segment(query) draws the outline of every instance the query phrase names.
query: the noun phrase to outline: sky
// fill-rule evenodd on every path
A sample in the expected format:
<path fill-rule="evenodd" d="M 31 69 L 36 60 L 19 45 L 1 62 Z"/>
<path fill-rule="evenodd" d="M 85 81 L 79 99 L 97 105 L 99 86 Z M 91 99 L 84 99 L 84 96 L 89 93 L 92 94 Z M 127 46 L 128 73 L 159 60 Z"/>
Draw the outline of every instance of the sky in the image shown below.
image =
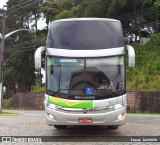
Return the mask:
<path fill-rule="evenodd" d="M 46 26 L 45 19 L 43 19 L 41 18 L 38 22 L 38 29 L 42 29 Z M 7 4 L 5 3 L 9 0 L 0 0 L 0 7 L 2 10 L 4 4 L 5 5 Z"/>
<path fill-rule="evenodd" d="M 0 0 L 0 8 L 3 8 L 3 4 L 4 6 L 8 0 Z"/>

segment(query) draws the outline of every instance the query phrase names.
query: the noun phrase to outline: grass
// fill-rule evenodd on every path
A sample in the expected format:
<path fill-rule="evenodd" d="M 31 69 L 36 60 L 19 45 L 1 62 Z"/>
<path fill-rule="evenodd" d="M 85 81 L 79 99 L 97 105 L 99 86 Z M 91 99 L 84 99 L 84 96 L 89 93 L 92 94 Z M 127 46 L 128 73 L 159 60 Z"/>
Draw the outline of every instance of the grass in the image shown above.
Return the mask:
<path fill-rule="evenodd" d="M 17 110 L 24 111 L 44 111 L 44 108 L 40 109 L 29 109 L 25 108 L 27 109 L 23 108 L 15 108 L 17 109 L 13 108 L 3 108 L 3 110 L 14 110 L 19 111 Z"/>
<path fill-rule="evenodd" d="M 45 86 L 39 87 L 41 86 L 36 85 L 38 86 L 34 86 L 34 89 L 33 87 L 32 92 L 39 92 L 44 93 L 45 91 Z"/>
<path fill-rule="evenodd" d="M 15 115 L 19 115 L 19 113 L 9 112 L 2 112 L 4 111 L 0 112 L 0 116 L 6 116 Z"/>
<path fill-rule="evenodd" d="M 136 114 L 149 115 L 160 115 L 160 113 L 153 113 L 145 112 L 147 113 L 135 112 L 127 112 L 127 114 Z"/>

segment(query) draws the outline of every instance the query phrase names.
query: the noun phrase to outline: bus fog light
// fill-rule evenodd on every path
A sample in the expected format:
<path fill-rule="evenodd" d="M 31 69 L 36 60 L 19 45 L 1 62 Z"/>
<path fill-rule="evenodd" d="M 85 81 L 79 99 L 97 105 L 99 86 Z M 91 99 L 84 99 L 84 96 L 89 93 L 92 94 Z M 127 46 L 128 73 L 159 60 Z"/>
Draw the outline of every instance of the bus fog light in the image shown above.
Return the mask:
<path fill-rule="evenodd" d="M 51 114 L 47 114 L 49 119 L 55 120 L 55 117 Z"/>
<path fill-rule="evenodd" d="M 123 119 L 125 114 L 123 113 L 124 114 L 119 114 L 116 118 L 116 120 L 119 120 Z"/>

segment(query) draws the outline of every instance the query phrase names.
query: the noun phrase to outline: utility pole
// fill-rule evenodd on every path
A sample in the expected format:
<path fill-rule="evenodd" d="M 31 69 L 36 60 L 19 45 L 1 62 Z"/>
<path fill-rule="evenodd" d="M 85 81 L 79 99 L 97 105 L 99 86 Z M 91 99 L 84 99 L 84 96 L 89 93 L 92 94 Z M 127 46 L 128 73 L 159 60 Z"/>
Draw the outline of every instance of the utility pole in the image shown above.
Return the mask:
<path fill-rule="evenodd" d="M 4 57 L 4 53 L 5 39 L 5 33 L 6 19 L 6 11 L 5 9 L 3 13 L 2 28 L 2 36 L 1 43 L 0 48 L 1 46 L 0 53 L 0 112 L 2 112 L 2 104 L 3 92 L 2 94 L 3 90 L 2 92 L 3 88 L 3 67 Z"/>

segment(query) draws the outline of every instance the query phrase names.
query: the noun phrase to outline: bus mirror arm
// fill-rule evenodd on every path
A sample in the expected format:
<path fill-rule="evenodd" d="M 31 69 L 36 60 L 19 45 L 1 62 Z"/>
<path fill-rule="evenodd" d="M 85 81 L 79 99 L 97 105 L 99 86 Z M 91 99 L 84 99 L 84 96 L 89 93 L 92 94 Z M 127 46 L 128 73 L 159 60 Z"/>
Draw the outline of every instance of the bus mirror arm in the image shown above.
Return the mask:
<path fill-rule="evenodd" d="M 43 51 L 45 51 L 46 47 L 44 46 L 42 46 L 38 48 L 35 52 L 35 57 L 34 55 L 35 61 L 35 67 L 36 69 L 41 68 L 41 67 L 42 63 L 41 65 L 42 57 L 41 59 L 42 55 L 41 57 Z"/>
<path fill-rule="evenodd" d="M 134 67 L 135 65 L 135 52 L 133 47 L 129 45 L 126 45 L 126 49 L 128 50 L 128 63 L 129 67 Z"/>

